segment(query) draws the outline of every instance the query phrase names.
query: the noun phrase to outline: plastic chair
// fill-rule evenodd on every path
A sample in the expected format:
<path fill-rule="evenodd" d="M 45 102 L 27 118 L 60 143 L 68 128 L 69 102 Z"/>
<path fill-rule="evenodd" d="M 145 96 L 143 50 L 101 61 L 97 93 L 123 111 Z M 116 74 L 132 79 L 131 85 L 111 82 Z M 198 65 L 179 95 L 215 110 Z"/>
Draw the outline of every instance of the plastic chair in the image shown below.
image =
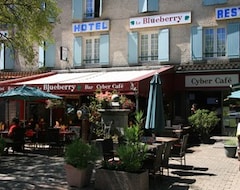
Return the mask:
<path fill-rule="evenodd" d="M 184 165 L 186 165 L 186 157 L 187 143 L 189 135 L 190 134 L 187 134 L 183 135 L 182 141 L 178 144 L 174 144 L 173 147 L 173 148 L 171 152 L 171 158 L 172 160 L 176 160 L 180 161 L 180 162 L 182 166 L 184 160 Z"/>

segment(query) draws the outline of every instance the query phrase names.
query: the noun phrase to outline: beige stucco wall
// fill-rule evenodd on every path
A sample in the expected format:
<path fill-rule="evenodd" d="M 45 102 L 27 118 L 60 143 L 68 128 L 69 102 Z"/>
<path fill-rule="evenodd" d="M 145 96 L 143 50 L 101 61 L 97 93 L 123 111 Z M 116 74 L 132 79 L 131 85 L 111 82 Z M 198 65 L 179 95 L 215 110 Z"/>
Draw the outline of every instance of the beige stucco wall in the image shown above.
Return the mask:
<path fill-rule="evenodd" d="M 130 32 L 129 25 L 129 19 L 132 17 L 139 17 L 149 15 L 156 15 L 191 11 L 192 15 L 192 23 L 190 24 L 156 27 L 136 29 L 131 31 L 158 31 L 159 29 L 168 28 L 170 32 L 169 34 L 170 40 L 169 39 L 170 49 L 170 59 L 169 64 L 187 64 L 191 63 L 190 34 L 192 25 L 197 25 L 205 27 L 212 27 L 224 25 L 225 27 L 227 22 L 234 22 L 232 20 L 215 21 L 215 8 L 222 7 L 228 7 L 240 4 L 239 0 L 228 0 L 227 4 L 212 6 L 202 6 L 202 0 L 159 0 L 159 12 L 140 14 L 138 12 L 138 0 L 103 0 L 103 9 L 101 17 L 93 20 L 103 20 L 110 19 L 110 31 L 108 31 L 110 43 L 109 48 L 110 46 L 110 66 L 128 66 L 128 32 Z M 72 0 L 58 0 L 58 4 L 62 8 L 62 12 L 60 16 L 62 23 L 57 25 L 53 33 L 56 41 L 56 69 L 61 69 L 72 68 L 73 62 L 73 42 L 74 36 L 72 32 Z M 68 61 L 60 61 L 60 46 L 68 47 Z M 96 35 L 94 33 L 89 33 L 85 34 L 76 34 L 74 35 L 89 36 Z M 239 22 L 240 19 L 233 19 Z M 80 21 L 73 21 L 76 22 L 82 22 Z M 82 21 L 87 22 L 87 20 Z"/>

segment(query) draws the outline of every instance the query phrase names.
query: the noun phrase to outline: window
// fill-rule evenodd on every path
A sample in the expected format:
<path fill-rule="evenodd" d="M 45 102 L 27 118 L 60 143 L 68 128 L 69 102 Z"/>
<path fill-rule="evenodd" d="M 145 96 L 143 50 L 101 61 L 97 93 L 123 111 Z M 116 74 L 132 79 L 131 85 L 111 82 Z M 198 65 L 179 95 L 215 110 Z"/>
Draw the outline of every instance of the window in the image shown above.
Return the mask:
<path fill-rule="evenodd" d="M 133 65 L 134 64 L 139 64 L 139 62 L 149 61 L 161 63 L 162 62 L 168 62 L 169 60 L 169 29 L 160 29 L 162 30 L 146 33 L 130 32 L 128 36 L 128 60 L 129 64 Z"/>
<path fill-rule="evenodd" d="M 76 67 L 80 67 L 84 64 L 87 65 L 94 64 L 98 64 L 102 66 L 110 65 L 109 64 L 109 35 L 104 35 L 96 36 L 89 38 L 76 37 L 74 40 L 73 45 L 73 66 Z"/>
<path fill-rule="evenodd" d="M 140 61 L 149 61 L 158 60 L 158 33 L 154 33 L 152 34 L 146 34 L 140 35 Z"/>
<path fill-rule="evenodd" d="M 100 17 L 102 12 L 102 0 L 72 0 L 72 17 L 73 19 L 77 19 L 82 20 L 83 18 L 87 18 L 88 19 Z"/>
<path fill-rule="evenodd" d="M 91 39 L 86 39 L 85 42 L 85 57 L 84 61 L 86 64 L 90 64 L 99 63 L 100 51 L 100 39 L 98 38 L 89 38 Z"/>
<path fill-rule="evenodd" d="M 160 0 L 138 0 L 139 13 L 150 12 L 154 11 L 158 11 L 158 6 L 159 2 L 158 1 Z"/>
<path fill-rule="evenodd" d="M 224 28 L 208 28 L 204 29 L 204 56 L 207 58 L 222 57 L 226 56 L 226 29 Z"/>

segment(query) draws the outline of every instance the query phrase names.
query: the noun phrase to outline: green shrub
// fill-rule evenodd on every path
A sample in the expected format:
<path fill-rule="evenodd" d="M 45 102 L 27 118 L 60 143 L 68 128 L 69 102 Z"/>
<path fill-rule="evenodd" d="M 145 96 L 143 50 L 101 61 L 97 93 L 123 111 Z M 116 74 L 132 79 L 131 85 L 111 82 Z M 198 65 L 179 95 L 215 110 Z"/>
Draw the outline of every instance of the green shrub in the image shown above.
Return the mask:
<path fill-rule="evenodd" d="M 189 117 L 188 116 L 188 120 L 194 129 L 198 132 L 203 135 L 208 134 L 212 131 L 219 121 L 220 119 L 217 117 L 216 112 L 205 109 L 198 109 L 194 114 Z"/>
<path fill-rule="evenodd" d="M 82 169 L 87 168 L 87 167 L 89 163 L 93 163 L 97 159 L 98 155 L 98 152 L 95 146 L 89 144 L 84 142 L 82 139 L 77 139 L 74 141 L 66 147 L 65 156 L 65 162 L 79 169 Z"/>

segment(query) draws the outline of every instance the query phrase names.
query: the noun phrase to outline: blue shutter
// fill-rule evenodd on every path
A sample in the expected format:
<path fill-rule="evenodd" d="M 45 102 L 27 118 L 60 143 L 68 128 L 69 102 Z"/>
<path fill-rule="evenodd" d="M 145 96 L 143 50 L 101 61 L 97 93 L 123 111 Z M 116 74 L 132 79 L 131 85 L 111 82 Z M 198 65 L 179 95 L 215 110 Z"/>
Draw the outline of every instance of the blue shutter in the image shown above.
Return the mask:
<path fill-rule="evenodd" d="M 194 27 L 196 26 L 192 27 L 191 32 L 191 45 L 192 53 L 191 57 L 192 55 L 192 60 L 202 60 L 203 56 L 203 34 L 202 27 Z"/>
<path fill-rule="evenodd" d="M 4 45 L 2 42 L 0 49 L 0 70 L 4 70 L 5 66 L 4 65 Z"/>
<path fill-rule="evenodd" d="M 139 13 L 146 12 L 147 12 L 147 0 L 138 0 L 138 3 Z"/>
<path fill-rule="evenodd" d="M 109 35 L 101 35 L 100 38 L 100 64 L 103 65 L 108 65 L 109 63 Z"/>
<path fill-rule="evenodd" d="M 44 67 L 45 58 L 44 55 L 44 42 L 42 46 L 39 46 L 39 57 L 38 61 L 39 65 L 39 68 Z"/>
<path fill-rule="evenodd" d="M 158 1 L 160 0 L 148 0 L 148 11 L 158 11 L 159 9 L 159 5 Z"/>
<path fill-rule="evenodd" d="M 54 44 L 48 44 L 46 45 L 45 60 L 45 67 L 53 67 L 55 66 L 56 58 L 56 45 Z"/>
<path fill-rule="evenodd" d="M 240 30 L 240 23 L 229 23 L 227 26 L 227 54 L 229 58 L 239 58 L 240 56 L 240 46 L 239 42 Z"/>
<path fill-rule="evenodd" d="M 165 61 L 169 61 L 169 29 L 162 29 L 164 30 L 160 30 L 158 36 L 158 61 L 162 62 Z"/>
<path fill-rule="evenodd" d="M 227 0 L 203 0 L 203 5 L 207 6 L 210 5 L 222 4 L 227 3 Z"/>
<path fill-rule="evenodd" d="M 138 62 L 138 33 L 136 32 L 132 33 L 129 33 L 128 36 L 128 60 L 129 64 L 137 64 Z"/>
<path fill-rule="evenodd" d="M 73 52 L 73 66 L 81 66 L 82 62 L 82 39 L 81 37 L 77 37 L 74 39 Z"/>
<path fill-rule="evenodd" d="M 72 0 L 72 17 L 73 19 L 77 19 L 82 20 L 83 10 L 83 1 L 81 0 Z"/>
<path fill-rule="evenodd" d="M 5 65 L 5 69 L 14 69 L 15 57 L 14 51 L 13 48 L 6 47 L 5 50 L 5 59 L 4 61 Z"/>

